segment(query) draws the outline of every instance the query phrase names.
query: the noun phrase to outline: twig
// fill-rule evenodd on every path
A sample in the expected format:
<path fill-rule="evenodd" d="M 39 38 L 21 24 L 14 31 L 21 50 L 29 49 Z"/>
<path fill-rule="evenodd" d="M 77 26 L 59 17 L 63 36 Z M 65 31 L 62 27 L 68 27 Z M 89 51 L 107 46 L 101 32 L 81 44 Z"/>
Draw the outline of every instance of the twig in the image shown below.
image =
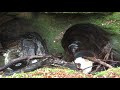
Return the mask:
<path fill-rule="evenodd" d="M 115 61 L 111 59 L 112 60 L 105 60 L 105 61 L 115 62 L 116 63 L 120 63 L 120 61 Z M 103 60 L 103 61 L 104 61 L 104 60 Z"/>
<path fill-rule="evenodd" d="M 104 62 L 100 59 L 93 58 L 89 57 L 83 57 L 94 62 L 96 62 L 100 64 L 109 68 L 113 68 L 114 67 Z"/>
<path fill-rule="evenodd" d="M 106 55 L 105 54 L 104 60 L 108 60 L 109 57 L 112 49 L 112 47 L 111 47 Z"/>
<path fill-rule="evenodd" d="M 101 66 L 102 65 L 98 65 L 95 71 L 95 72 L 98 71 Z"/>
<path fill-rule="evenodd" d="M 22 57 L 11 60 L 11 62 L 10 62 L 4 66 L 0 67 L 0 71 L 2 71 L 14 64 L 18 63 L 24 60 L 30 60 L 34 59 L 47 58 L 51 57 L 51 55 L 45 55 L 47 56 L 40 55 L 42 56 L 30 56 Z"/>
<path fill-rule="evenodd" d="M 0 66 L 0 71 L 2 71 L 6 69 L 12 65 L 20 62 L 21 61 L 25 60 L 40 59 L 37 63 L 32 64 L 28 65 L 25 67 L 17 71 L 17 72 L 24 71 L 25 72 L 34 70 L 45 65 L 49 66 L 53 65 L 57 65 L 62 66 L 75 70 L 77 70 L 75 64 L 71 62 L 67 62 L 64 60 L 62 60 L 51 55 L 47 55 L 43 56 L 44 55 L 39 56 L 35 55 L 36 56 L 30 56 L 19 58 L 14 59 L 6 65 L 1 67 Z"/>

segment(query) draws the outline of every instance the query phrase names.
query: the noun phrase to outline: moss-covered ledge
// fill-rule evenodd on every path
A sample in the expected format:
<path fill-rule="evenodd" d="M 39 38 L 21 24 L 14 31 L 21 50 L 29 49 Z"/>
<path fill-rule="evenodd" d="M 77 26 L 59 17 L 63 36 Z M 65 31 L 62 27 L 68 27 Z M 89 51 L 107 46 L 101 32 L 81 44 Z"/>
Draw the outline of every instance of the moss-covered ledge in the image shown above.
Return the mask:
<path fill-rule="evenodd" d="M 16 75 L 16 73 L 10 76 L 1 76 L 1 78 L 120 78 L 120 67 L 116 68 L 109 69 L 105 71 L 98 72 L 95 74 L 94 75 L 90 74 L 84 74 L 80 72 L 66 68 L 60 67 L 62 68 L 58 67 L 60 68 L 56 67 L 51 68 L 47 67 L 43 67 L 45 68 L 41 68 L 31 72 L 23 73 L 17 73 Z"/>

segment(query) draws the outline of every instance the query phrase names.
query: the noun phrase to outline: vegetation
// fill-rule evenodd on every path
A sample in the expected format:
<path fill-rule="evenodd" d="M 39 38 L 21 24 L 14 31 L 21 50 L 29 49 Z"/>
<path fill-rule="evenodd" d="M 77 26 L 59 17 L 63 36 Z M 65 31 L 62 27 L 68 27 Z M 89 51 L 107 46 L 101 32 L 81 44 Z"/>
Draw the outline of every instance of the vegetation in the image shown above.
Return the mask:
<path fill-rule="evenodd" d="M 71 26 L 78 23 L 82 23 L 89 22 L 98 25 L 102 27 L 107 31 L 111 33 L 112 33 L 111 40 L 111 42 L 112 46 L 120 52 L 120 16 L 120 12 L 106 12 L 105 14 L 99 13 L 39 13 L 39 15 L 35 16 L 30 15 L 30 13 L 28 13 L 29 15 L 27 18 L 27 13 L 19 15 L 17 16 L 23 18 L 23 17 L 28 21 L 32 23 L 32 27 L 33 25 L 39 33 L 40 31 L 41 36 L 45 39 L 48 46 L 49 52 L 53 54 L 58 54 L 62 53 L 64 56 L 64 51 L 62 47 L 61 46 L 61 40 L 62 36 L 67 29 Z M 119 78 L 120 76 L 120 68 L 115 68 L 100 72 L 98 72 L 94 75 L 89 74 L 87 75 L 83 74 L 80 72 L 72 70 L 65 68 L 53 68 L 43 67 L 45 68 L 41 68 L 32 72 L 25 73 L 15 74 L 11 76 L 3 77 L 4 78 Z"/>
<path fill-rule="evenodd" d="M 98 25 L 102 27 L 107 31 L 113 34 L 115 34 L 111 36 L 111 42 L 114 48 L 118 49 L 119 51 L 120 49 L 120 41 L 119 43 L 120 36 L 119 38 L 120 30 L 120 14 L 119 12 L 115 12 L 111 13 L 108 12 L 108 14 L 90 13 L 92 14 L 76 13 L 70 13 L 72 14 L 68 13 L 40 13 L 39 17 L 38 17 L 32 21 L 33 25 L 34 26 L 38 28 L 38 30 L 45 39 L 47 43 L 48 47 L 50 53 L 63 53 L 63 48 L 61 46 L 61 40 L 62 36 L 67 29 L 71 26 L 78 23 L 83 23 L 88 22 Z"/>
<path fill-rule="evenodd" d="M 120 68 L 114 68 L 104 71 L 95 73 L 94 75 L 90 74 L 84 74 L 79 71 L 77 71 L 71 70 L 67 68 L 62 68 L 64 67 L 60 68 L 56 67 L 49 68 L 51 67 L 43 67 L 45 68 L 41 68 L 34 71 L 33 72 L 21 73 L 16 74 L 16 73 L 10 76 L 5 76 L 7 77 L 3 76 L 2 78 L 120 78 Z"/>

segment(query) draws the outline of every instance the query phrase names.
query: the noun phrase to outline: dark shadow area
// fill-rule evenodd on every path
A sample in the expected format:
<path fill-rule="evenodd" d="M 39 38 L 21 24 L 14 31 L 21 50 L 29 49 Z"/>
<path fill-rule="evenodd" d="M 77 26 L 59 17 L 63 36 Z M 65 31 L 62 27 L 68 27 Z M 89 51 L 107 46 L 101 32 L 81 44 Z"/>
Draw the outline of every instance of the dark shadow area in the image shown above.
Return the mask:
<path fill-rule="evenodd" d="M 83 23 L 79 24 L 76 24 L 67 29 L 63 36 L 61 43 L 65 51 L 67 56 L 66 60 L 69 61 L 73 61 L 78 64 L 78 68 L 84 72 L 85 70 L 85 73 L 88 73 L 92 71 L 92 68 L 90 67 L 94 67 L 93 70 L 93 71 L 95 70 L 96 72 L 105 70 L 112 67 L 113 66 L 115 67 L 120 66 L 120 62 L 116 63 L 114 61 L 118 60 L 118 56 L 119 56 L 112 47 L 110 43 L 110 38 L 111 34 L 105 31 L 105 30 L 98 26 L 94 24 L 88 23 Z M 109 67 L 104 67 L 104 65 L 106 66 L 108 62 L 109 65 L 110 63 L 110 67 L 108 66 Z M 101 59 L 101 61 L 96 61 L 97 59 Z M 102 65 L 105 61 L 106 63 L 106 64 Z M 91 68 L 91 71 L 88 69 Z M 92 59 L 93 61 L 91 61 Z M 92 62 L 94 61 L 94 63 Z M 102 61 L 104 62 L 101 62 Z"/>
<path fill-rule="evenodd" d="M 37 17 L 41 14 L 45 14 L 53 16 L 58 18 L 62 18 L 69 17 L 67 18 L 72 17 L 70 18 L 78 17 L 82 19 L 82 18 L 85 19 L 86 18 L 87 20 L 87 17 L 92 18 L 104 18 L 105 16 L 113 14 L 113 12 L 46 12 L 48 13 L 40 12 L 32 12 L 32 15 L 35 17 Z"/>

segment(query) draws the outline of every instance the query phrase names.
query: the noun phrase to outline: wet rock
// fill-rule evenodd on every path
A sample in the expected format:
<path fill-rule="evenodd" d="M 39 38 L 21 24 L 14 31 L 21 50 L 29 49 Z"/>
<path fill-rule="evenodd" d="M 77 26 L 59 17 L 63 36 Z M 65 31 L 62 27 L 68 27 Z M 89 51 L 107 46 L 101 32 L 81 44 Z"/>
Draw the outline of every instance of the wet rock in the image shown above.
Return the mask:
<path fill-rule="evenodd" d="M 21 57 L 30 56 L 39 55 L 43 55 L 47 54 L 48 51 L 46 47 L 45 43 L 43 43 L 43 39 L 42 38 L 38 33 L 34 32 L 26 32 L 25 34 L 18 36 L 20 37 L 15 40 L 14 39 L 10 40 L 12 39 L 9 40 L 11 41 L 7 40 L 4 42 L 3 41 L 4 45 L 4 48 L 6 48 L 6 52 L 4 53 L 5 61 L 5 65 L 13 60 L 13 59 Z M 16 70 L 24 67 L 30 64 L 37 63 L 37 59 L 30 61 L 24 60 L 16 64 L 11 65 L 9 68 L 13 70 Z M 10 41 L 8 42 L 6 41 Z"/>

